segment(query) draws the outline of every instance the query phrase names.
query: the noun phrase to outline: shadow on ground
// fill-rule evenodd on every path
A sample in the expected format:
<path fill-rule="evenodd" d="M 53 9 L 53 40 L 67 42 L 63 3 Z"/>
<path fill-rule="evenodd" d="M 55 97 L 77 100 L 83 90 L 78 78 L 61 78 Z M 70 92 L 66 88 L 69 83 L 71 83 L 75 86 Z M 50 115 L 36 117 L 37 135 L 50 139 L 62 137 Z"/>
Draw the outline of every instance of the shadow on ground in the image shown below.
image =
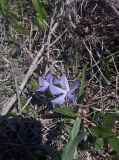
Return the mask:
<path fill-rule="evenodd" d="M 42 127 L 41 123 L 33 118 L 25 118 L 18 116 L 19 117 L 10 118 L 6 116 L 1 116 L 0 119 L 0 160 L 33 160 L 44 159 L 41 153 L 41 156 L 39 156 L 35 155 L 35 151 L 41 148 L 42 144 Z"/>

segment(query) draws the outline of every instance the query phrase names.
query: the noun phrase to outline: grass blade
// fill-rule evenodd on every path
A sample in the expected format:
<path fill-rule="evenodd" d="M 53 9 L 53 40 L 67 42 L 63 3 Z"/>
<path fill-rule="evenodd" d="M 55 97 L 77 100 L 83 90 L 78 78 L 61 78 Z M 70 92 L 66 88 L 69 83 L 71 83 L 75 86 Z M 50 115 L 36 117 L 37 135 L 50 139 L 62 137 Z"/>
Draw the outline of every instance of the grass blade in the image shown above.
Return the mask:
<path fill-rule="evenodd" d="M 80 144 L 78 143 L 82 141 L 87 134 L 88 133 L 81 133 L 79 134 L 72 140 L 73 139 L 69 140 L 69 141 L 66 146 L 62 154 L 62 159 L 60 160 L 72 160 L 74 155 L 75 150 L 76 150 L 78 144 Z"/>
<path fill-rule="evenodd" d="M 18 101 L 19 114 L 21 115 L 22 114 L 21 103 L 20 97 L 18 84 L 17 79 L 14 68 L 13 67 L 11 63 L 11 67 L 14 79 L 15 83 L 16 90 L 16 94 Z"/>

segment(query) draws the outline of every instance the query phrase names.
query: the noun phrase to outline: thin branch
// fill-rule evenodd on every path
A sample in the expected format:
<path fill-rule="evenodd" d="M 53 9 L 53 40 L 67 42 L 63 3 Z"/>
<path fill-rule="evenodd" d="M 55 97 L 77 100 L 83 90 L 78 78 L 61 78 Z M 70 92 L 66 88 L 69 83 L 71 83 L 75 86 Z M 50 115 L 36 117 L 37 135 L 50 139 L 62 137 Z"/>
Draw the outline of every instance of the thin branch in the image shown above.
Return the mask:
<path fill-rule="evenodd" d="M 97 63 L 93 56 L 93 55 L 91 51 L 88 47 L 84 40 L 83 41 L 83 42 L 86 48 L 94 62 L 98 69 L 100 73 L 103 78 L 107 83 L 107 84 L 111 84 L 110 83 L 105 77 Z"/>

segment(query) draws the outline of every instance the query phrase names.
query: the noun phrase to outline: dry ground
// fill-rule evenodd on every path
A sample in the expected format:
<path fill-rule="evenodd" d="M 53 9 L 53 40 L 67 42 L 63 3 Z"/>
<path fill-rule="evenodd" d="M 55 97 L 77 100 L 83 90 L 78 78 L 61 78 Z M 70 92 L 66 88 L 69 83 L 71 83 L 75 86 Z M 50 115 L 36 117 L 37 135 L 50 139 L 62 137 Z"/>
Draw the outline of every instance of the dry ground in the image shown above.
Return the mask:
<path fill-rule="evenodd" d="M 23 10 L 23 14 L 21 17 L 28 30 L 29 34 L 25 35 L 17 32 L 12 28 L 10 28 L 5 18 L 1 18 L 0 31 L 0 40 L 1 38 L 0 47 L 0 109 L 1 115 L 8 106 L 16 91 L 15 77 L 19 86 L 21 85 L 33 61 L 43 45 L 44 47 L 43 52 L 39 59 L 35 69 L 29 77 L 21 92 L 21 96 L 20 96 L 23 107 L 28 101 L 28 111 L 25 110 L 22 117 L 17 117 L 14 115 L 1 116 L 0 121 L 0 159 L 3 160 L 22 160 L 30 158 L 37 160 L 39 157 L 33 154 L 35 150 L 40 148 L 42 144 L 47 144 L 61 151 L 66 143 L 67 142 L 68 134 L 66 127 L 61 116 L 53 113 L 53 106 L 49 103 L 50 99 L 41 95 L 35 95 L 33 94 L 38 84 L 36 83 L 39 75 L 45 74 L 50 70 L 59 75 L 64 72 L 68 76 L 70 81 L 73 81 L 76 77 L 80 77 L 80 73 L 84 65 L 87 64 L 88 66 L 86 77 L 86 96 L 82 108 L 85 115 L 91 120 L 94 115 L 98 112 L 100 112 L 100 118 L 96 120 L 101 124 L 101 118 L 103 118 L 107 112 L 118 114 L 119 106 L 119 25 L 119 18 L 108 6 L 106 7 L 96 1 L 84 0 L 86 1 L 78 0 L 70 0 L 72 1 L 62 6 L 51 3 L 48 16 L 48 23 L 49 27 L 47 32 L 42 33 L 34 23 L 33 18 L 33 13 L 31 13 L 27 10 Z M 84 153 L 85 157 L 84 159 L 107 159 L 110 153 L 105 151 L 95 152 L 93 146 L 93 142 L 91 139 L 83 144 L 79 152 Z M 20 110 L 18 106 L 18 100 L 11 106 L 10 110 L 13 113 L 19 114 Z M 113 0 L 109 2 L 114 5 L 115 9 L 119 12 L 119 0 Z M 118 135 L 118 121 L 115 130 Z M 83 129 L 88 128 L 88 124 L 84 124 Z M 48 159 L 45 156 L 44 159 Z"/>

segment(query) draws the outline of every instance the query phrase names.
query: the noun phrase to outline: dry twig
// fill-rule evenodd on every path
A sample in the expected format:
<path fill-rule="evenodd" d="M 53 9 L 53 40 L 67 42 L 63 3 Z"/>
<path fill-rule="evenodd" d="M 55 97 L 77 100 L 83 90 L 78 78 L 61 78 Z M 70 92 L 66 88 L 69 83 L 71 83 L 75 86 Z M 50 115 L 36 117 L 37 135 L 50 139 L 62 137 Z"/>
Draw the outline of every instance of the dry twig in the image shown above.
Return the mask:
<path fill-rule="evenodd" d="M 84 40 L 83 39 L 83 43 L 90 55 L 97 67 L 100 73 L 103 78 L 107 83 L 107 84 L 111 84 L 110 83 L 105 77 L 97 63 L 93 56 L 92 52 L 91 51 L 88 47 Z"/>

